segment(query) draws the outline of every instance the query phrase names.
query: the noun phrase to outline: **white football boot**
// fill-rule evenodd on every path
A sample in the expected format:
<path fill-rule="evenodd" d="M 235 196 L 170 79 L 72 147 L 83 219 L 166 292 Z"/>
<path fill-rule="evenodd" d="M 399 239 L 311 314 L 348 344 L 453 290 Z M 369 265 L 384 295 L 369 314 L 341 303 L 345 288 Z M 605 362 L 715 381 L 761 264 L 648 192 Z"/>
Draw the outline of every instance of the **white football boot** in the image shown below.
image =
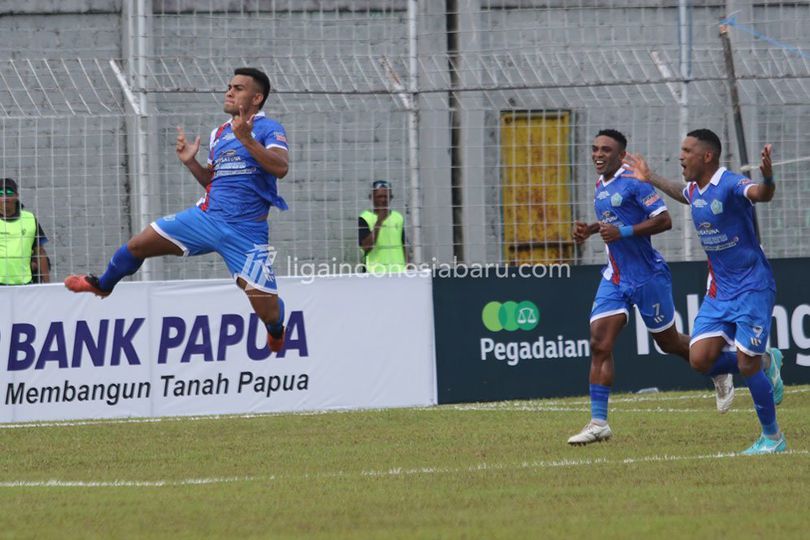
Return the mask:
<path fill-rule="evenodd" d="M 731 407 L 735 393 L 732 374 L 722 374 L 712 377 L 716 392 L 716 402 L 717 410 L 722 414 L 727 412 Z"/>
<path fill-rule="evenodd" d="M 608 424 L 601 425 L 597 424 L 592 421 L 587 425 L 577 434 L 569 438 L 567 442 L 572 445 L 585 445 L 596 442 L 606 441 L 612 437 L 612 432 Z"/>

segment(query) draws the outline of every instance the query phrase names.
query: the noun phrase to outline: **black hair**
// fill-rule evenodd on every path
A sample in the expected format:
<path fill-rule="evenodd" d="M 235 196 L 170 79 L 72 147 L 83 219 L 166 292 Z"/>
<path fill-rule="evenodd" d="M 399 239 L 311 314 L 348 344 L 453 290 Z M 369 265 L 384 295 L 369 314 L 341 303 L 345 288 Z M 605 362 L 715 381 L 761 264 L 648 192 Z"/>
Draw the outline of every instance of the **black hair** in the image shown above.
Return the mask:
<path fill-rule="evenodd" d="M 712 131 L 708 129 L 698 129 L 692 131 L 687 134 L 688 137 L 692 137 L 700 141 L 710 147 L 710 148 L 715 154 L 715 158 L 719 160 L 722 149 L 722 145 L 718 136 Z"/>
<path fill-rule="evenodd" d="M 617 130 L 611 129 L 603 129 L 597 133 L 596 137 L 602 136 L 606 136 L 615 140 L 620 144 L 620 150 L 625 150 L 627 145 L 627 139 L 622 133 Z"/>
<path fill-rule="evenodd" d="M 234 75 L 250 76 L 257 84 L 261 93 L 263 94 L 263 99 L 258 108 L 261 109 L 266 101 L 270 92 L 271 88 L 270 82 L 268 76 L 262 71 L 256 68 L 250 67 L 242 67 L 234 69 Z"/>

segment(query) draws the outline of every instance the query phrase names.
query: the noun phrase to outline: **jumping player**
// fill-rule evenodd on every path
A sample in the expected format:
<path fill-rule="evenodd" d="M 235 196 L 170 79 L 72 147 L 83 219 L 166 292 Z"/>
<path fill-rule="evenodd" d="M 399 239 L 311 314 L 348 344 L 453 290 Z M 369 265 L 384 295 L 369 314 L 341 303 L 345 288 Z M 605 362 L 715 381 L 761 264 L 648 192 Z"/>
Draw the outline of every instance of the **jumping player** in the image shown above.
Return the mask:
<path fill-rule="evenodd" d="M 266 117 L 261 111 L 270 91 L 270 83 L 266 74 L 256 68 L 237 68 L 229 83 L 224 98 L 224 111 L 232 118 L 211 132 L 207 167 L 200 164 L 195 157 L 201 145 L 199 136 L 192 142 L 187 141 L 184 131 L 178 126 L 176 154 L 207 192 L 198 204 L 179 213 L 158 219 L 117 250 L 102 275 L 71 275 L 65 279 L 65 286 L 73 292 L 89 292 L 104 299 L 121 279 L 136 272 L 146 258 L 167 255 L 190 256 L 216 252 L 221 255 L 238 286 L 245 291 L 253 309 L 267 327 L 269 348 L 276 353 L 284 347 L 284 302 L 278 295 L 272 264 L 274 253 L 268 242 L 268 215 L 271 205 L 285 211 L 289 207 L 277 192 L 277 180 L 286 176 L 289 166 L 286 134 L 282 124 Z"/>

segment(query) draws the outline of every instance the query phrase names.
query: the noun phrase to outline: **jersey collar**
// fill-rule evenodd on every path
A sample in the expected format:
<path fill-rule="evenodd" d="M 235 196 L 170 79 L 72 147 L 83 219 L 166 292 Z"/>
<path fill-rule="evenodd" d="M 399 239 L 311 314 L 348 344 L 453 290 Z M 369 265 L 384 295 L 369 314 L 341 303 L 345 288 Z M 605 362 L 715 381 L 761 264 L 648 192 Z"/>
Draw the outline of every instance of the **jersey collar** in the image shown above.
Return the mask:
<path fill-rule="evenodd" d="M 698 192 L 702 195 L 708 188 L 710 184 L 717 186 L 719 183 L 722 176 L 726 171 L 727 169 L 721 166 L 714 174 L 707 185 L 702 189 L 698 187 Z"/>
<path fill-rule="evenodd" d="M 610 179 L 606 180 L 604 179 L 604 175 L 600 175 L 599 180 L 605 187 L 607 185 L 615 179 L 622 175 L 625 171 L 624 167 L 620 167 Z"/>
<path fill-rule="evenodd" d="M 254 118 L 264 117 L 266 116 L 264 111 L 260 111 L 254 115 Z M 233 117 L 231 117 L 225 124 L 227 125 L 232 124 Z"/>

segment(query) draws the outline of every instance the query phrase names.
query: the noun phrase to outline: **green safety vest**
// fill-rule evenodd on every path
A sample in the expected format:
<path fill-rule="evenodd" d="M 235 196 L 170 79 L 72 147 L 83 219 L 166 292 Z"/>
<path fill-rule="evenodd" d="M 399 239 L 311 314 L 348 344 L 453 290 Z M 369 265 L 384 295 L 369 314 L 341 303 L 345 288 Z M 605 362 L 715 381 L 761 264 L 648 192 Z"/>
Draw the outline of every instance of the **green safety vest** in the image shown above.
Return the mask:
<path fill-rule="evenodd" d="M 27 284 L 32 281 L 31 263 L 33 247 L 37 233 L 37 223 L 34 214 L 25 210 L 21 210 L 19 218 L 8 221 L 0 218 L 0 284 L 11 285 Z"/>
<path fill-rule="evenodd" d="M 405 271 L 405 264 L 404 247 L 402 241 L 404 222 L 403 215 L 396 211 L 391 211 L 381 226 L 373 249 L 367 252 L 364 260 L 367 271 L 371 273 L 400 272 Z M 372 232 L 378 217 L 372 210 L 365 210 L 360 216 L 367 224 Z"/>

